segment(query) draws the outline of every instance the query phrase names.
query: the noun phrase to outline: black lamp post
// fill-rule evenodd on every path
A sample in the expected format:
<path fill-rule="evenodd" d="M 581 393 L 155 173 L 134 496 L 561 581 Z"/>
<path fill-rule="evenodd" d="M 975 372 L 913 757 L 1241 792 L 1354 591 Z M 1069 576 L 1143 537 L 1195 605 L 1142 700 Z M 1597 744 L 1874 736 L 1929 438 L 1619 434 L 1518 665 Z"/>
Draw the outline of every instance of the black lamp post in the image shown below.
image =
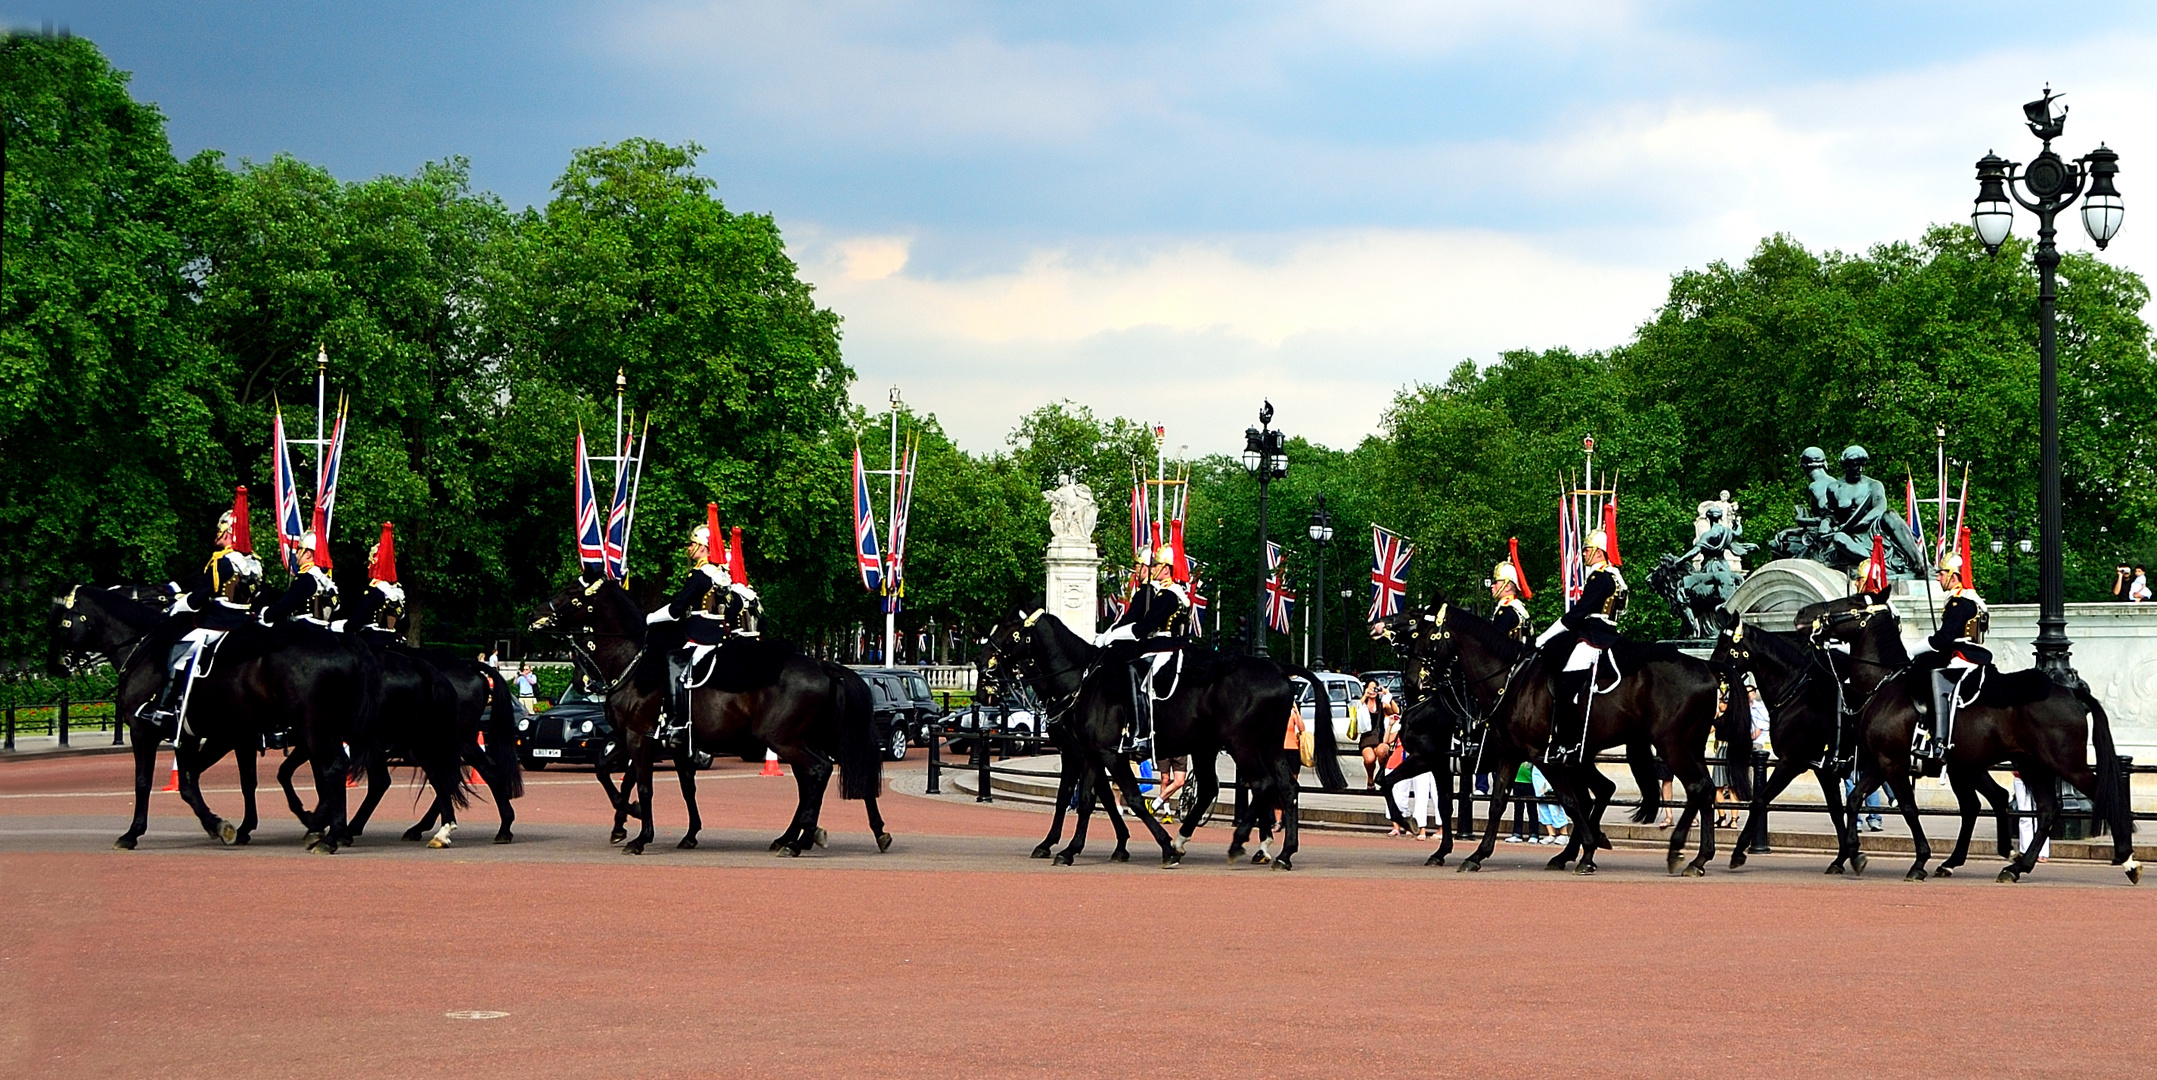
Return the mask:
<path fill-rule="evenodd" d="M 2017 527 L 2014 511 L 2009 510 L 2006 515 L 2006 527 L 1991 530 L 1990 550 L 1995 554 L 2005 554 L 2007 565 L 2007 602 L 2011 604 L 2017 602 L 2015 569 L 2017 553 L 2026 554 L 2032 552 L 2032 542 L 2023 530 Z"/>
<path fill-rule="evenodd" d="M 1325 645 L 1324 608 L 1325 586 L 1324 570 L 1325 547 L 1333 539 L 1334 531 L 1331 525 L 1331 515 L 1325 506 L 1325 497 L 1323 493 L 1317 496 L 1316 506 L 1311 515 L 1306 534 L 1317 546 L 1317 560 L 1316 581 L 1312 596 L 1316 618 L 1315 635 L 1317 646 L 1313 670 L 1326 670 L 1324 652 Z"/>
<path fill-rule="evenodd" d="M 1251 655 L 1267 656 L 1266 580 L 1267 518 L 1267 488 L 1271 481 L 1284 477 L 1288 466 L 1283 432 L 1269 428 L 1275 410 L 1267 399 L 1258 414 L 1259 426 L 1247 429 L 1242 461 L 1247 470 L 1256 476 L 1260 487 L 1258 509 L 1260 565 L 1262 569 L 1259 581 L 1257 618 L 1251 625 L 1248 643 Z"/>
<path fill-rule="evenodd" d="M 2044 144 L 2039 156 L 2025 167 L 1989 153 L 1976 164 L 1979 189 L 1971 220 L 1988 252 L 1995 253 L 2012 229 L 2013 211 L 2008 195 L 2039 218 L 2035 260 L 2040 272 L 2039 321 L 2041 376 L 2041 427 L 2039 632 L 2034 644 L 2037 665 L 2060 684 L 2074 685 L 2080 682 L 2070 663 L 2070 642 L 2065 633 L 2063 555 L 2056 341 L 2056 269 L 2061 259 L 2055 245 L 2055 216 L 2084 195 L 2081 216 L 2087 232 L 2101 251 L 2119 230 L 2124 206 L 2114 184 L 2119 156 L 2103 145 L 2074 162 L 2063 160 L 2049 145 L 2064 130 L 2066 107 L 2054 114 L 2049 105 L 2057 96 L 2047 88 L 2042 98 L 2023 106 L 2028 128 Z M 2032 197 L 2025 200 L 2016 182 Z"/>

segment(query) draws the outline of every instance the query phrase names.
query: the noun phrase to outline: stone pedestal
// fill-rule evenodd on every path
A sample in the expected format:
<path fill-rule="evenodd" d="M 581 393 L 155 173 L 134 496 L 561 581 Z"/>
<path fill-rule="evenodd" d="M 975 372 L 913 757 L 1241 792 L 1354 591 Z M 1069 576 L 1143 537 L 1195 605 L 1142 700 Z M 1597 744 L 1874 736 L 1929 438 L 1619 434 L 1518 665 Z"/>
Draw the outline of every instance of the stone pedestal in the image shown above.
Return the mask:
<path fill-rule="evenodd" d="M 1100 559 L 1091 540 L 1058 535 L 1050 541 L 1046 554 L 1046 610 L 1063 621 L 1068 628 L 1089 642 L 1095 637 L 1098 614 L 1097 593 Z"/>

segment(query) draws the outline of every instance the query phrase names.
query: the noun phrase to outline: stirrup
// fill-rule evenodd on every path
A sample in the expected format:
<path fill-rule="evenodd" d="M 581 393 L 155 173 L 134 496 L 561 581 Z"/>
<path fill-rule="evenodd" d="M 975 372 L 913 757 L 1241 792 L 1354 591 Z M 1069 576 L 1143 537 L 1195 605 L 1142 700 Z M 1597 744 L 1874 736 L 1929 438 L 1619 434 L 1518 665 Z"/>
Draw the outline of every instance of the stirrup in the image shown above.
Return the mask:
<path fill-rule="evenodd" d="M 1152 740 L 1150 736 L 1143 738 L 1136 738 L 1125 735 L 1120 752 L 1130 757 L 1134 760 L 1148 760 L 1152 757 L 1151 748 Z"/>

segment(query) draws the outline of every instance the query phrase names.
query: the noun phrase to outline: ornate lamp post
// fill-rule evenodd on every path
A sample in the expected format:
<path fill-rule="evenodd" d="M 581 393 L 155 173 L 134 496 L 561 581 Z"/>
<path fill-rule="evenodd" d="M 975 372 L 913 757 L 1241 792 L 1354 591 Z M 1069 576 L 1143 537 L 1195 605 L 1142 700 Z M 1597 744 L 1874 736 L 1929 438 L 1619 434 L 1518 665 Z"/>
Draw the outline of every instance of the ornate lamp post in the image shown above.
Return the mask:
<path fill-rule="evenodd" d="M 1325 547 L 1333 539 L 1334 531 L 1331 525 L 1331 515 L 1325 506 L 1325 497 L 1322 493 L 1317 496 L 1316 507 L 1311 515 L 1306 534 L 1317 547 L 1316 583 L 1312 595 L 1316 620 L 1315 630 L 1316 654 L 1313 670 L 1324 670 L 1326 666 L 1324 654 L 1325 643 L 1324 612 L 1325 583 L 1324 574 Z"/>
<path fill-rule="evenodd" d="M 1258 509 L 1260 567 L 1262 571 L 1259 579 L 1257 619 L 1252 625 L 1248 645 L 1252 656 L 1267 656 L 1266 580 L 1267 516 L 1267 488 L 1271 481 L 1285 477 L 1288 465 L 1283 432 L 1269 428 L 1275 410 L 1267 399 L 1258 414 L 1259 426 L 1247 428 L 1242 461 L 1247 470 L 1256 476 L 1260 487 Z"/>
<path fill-rule="evenodd" d="M 2017 552 L 2028 555 L 2033 549 L 2032 542 L 2023 530 L 2017 527 L 2014 511 L 2008 510 L 2005 528 L 1991 530 L 1990 550 L 1995 554 L 2005 553 L 2008 571 L 2007 582 L 2007 602 L 2011 604 L 2017 602 L 2015 570 Z"/>
<path fill-rule="evenodd" d="M 2049 145 L 2064 129 L 2066 106 L 2055 115 L 2049 105 L 2057 96 L 2047 87 L 2043 98 L 2023 106 L 2028 128 L 2044 144 L 2040 154 L 2025 167 L 1989 153 L 1976 164 L 1979 189 L 1971 220 L 1988 252 L 1995 254 L 2010 232 L 2014 215 L 2008 196 L 2038 217 L 2038 242 L 2035 259 L 2040 272 L 2039 317 L 2041 376 L 2041 428 L 2039 632 L 2034 644 L 2037 665 L 2062 685 L 2080 682 L 2070 663 L 2070 643 L 2065 631 L 2056 338 L 2056 269 L 2061 259 L 2055 245 L 2055 216 L 2083 197 L 2082 218 L 2086 230 L 2101 251 L 2119 230 L 2125 209 L 2113 181 L 2118 172 L 2118 155 L 2103 145 L 2073 162 L 2062 159 Z"/>

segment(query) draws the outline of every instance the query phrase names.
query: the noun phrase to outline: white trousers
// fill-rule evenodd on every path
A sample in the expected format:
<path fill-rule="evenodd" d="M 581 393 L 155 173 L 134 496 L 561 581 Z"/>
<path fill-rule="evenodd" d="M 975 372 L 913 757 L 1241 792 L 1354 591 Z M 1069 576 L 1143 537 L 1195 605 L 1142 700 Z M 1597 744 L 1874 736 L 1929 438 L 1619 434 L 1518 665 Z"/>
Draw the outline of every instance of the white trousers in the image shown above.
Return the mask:
<path fill-rule="evenodd" d="M 2021 777 L 2017 776 L 2012 780 L 2011 793 L 2011 804 L 2016 811 L 2026 813 L 2034 811 L 2034 798 Z M 2025 851 L 2030 849 L 2035 833 L 2035 817 L 2018 817 L 2019 849 Z M 2038 853 L 2040 858 L 2048 858 L 2050 841 L 2047 837 Z"/>
<path fill-rule="evenodd" d="M 1566 662 L 1564 670 L 1569 671 L 1589 670 L 1593 668 L 1603 651 L 1583 640 L 1577 643 Z"/>
<path fill-rule="evenodd" d="M 1430 772 L 1424 772 L 1394 786 L 1392 797 L 1398 810 L 1420 828 L 1429 823 L 1435 823 L 1435 814 L 1443 811 L 1433 776 Z"/>

